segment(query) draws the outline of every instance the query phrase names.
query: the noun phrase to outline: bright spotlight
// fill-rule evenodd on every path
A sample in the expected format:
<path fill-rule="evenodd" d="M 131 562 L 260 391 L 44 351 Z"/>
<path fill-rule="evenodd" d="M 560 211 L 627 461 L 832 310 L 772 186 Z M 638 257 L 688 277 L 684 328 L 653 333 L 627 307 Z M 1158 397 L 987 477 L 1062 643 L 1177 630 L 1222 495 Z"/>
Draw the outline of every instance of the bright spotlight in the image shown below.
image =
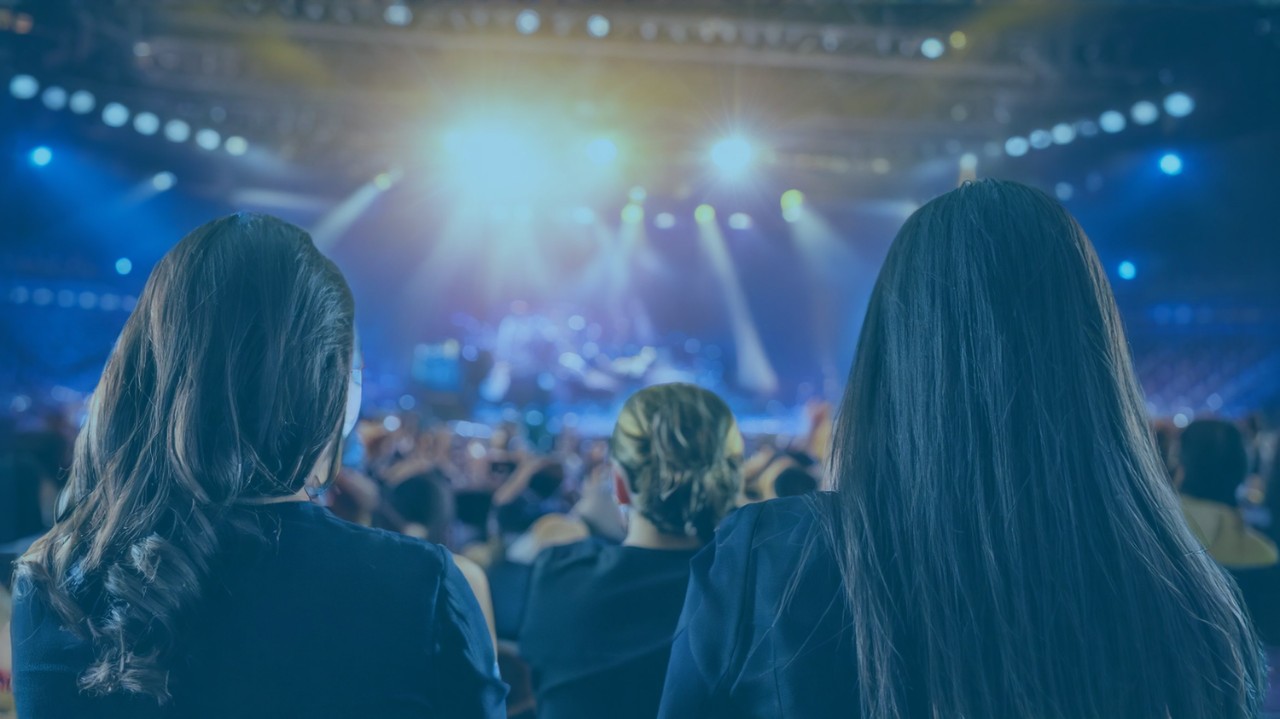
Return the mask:
<path fill-rule="evenodd" d="M 237 156 L 241 156 L 247 153 L 249 148 L 247 140 L 240 136 L 229 136 L 224 143 L 224 148 L 230 155 Z"/>
<path fill-rule="evenodd" d="M 1100 115 L 1098 123 L 1102 130 L 1108 133 L 1117 133 L 1125 129 L 1126 125 L 1126 120 L 1124 115 L 1117 111 L 1111 110 L 1105 112 Z"/>
<path fill-rule="evenodd" d="M 1035 149 L 1044 149 L 1048 147 L 1052 144 L 1052 136 L 1047 130 L 1034 130 L 1029 134 L 1028 138 L 1030 146 Z"/>
<path fill-rule="evenodd" d="M 1167 153 L 1160 158 L 1159 165 L 1161 171 L 1168 175 L 1172 176 L 1180 174 L 1183 169 L 1183 162 L 1179 155 L 1172 153 Z"/>
<path fill-rule="evenodd" d="M 91 92 L 80 90 L 73 93 L 69 99 L 69 107 L 72 112 L 78 114 L 86 114 L 94 109 L 95 105 L 95 99 Z"/>
<path fill-rule="evenodd" d="M 523 195 L 546 182 L 549 168 L 554 166 L 554 159 L 546 148 L 516 126 L 509 127 L 501 124 L 480 124 L 472 122 L 447 133 L 444 137 L 444 148 L 451 162 L 447 177 L 449 181 L 484 193 L 491 198 L 494 194 Z"/>
<path fill-rule="evenodd" d="M 31 164 L 37 167 L 44 167 L 48 165 L 52 162 L 53 156 L 51 149 L 46 146 L 40 146 L 33 149 L 29 156 Z"/>
<path fill-rule="evenodd" d="M 1155 104 L 1146 100 L 1135 103 L 1131 109 L 1131 116 L 1134 122 L 1140 125 L 1148 125 L 1153 123 L 1158 119 L 1159 111 Z"/>
<path fill-rule="evenodd" d="M 593 164 L 603 166 L 611 164 L 617 159 L 618 153 L 618 149 L 616 144 L 612 139 L 601 137 L 593 140 L 586 145 L 586 153 L 587 157 Z"/>
<path fill-rule="evenodd" d="M 747 230 L 751 228 L 753 223 L 751 217 L 744 213 L 739 212 L 731 214 L 728 220 L 729 227 L 736 230 Z"/>
<path fill-rule="evenodd" d="M 115 264 L 115 269 L 118 274 L 123 275 L 128 275 L 132 270 L 133 266 L 131 260 L 125 256 L 117 260 Z"/>
<path fill-rule="evenodd" d="M 206 128 L 198 131 L 195 136 L 196 144 L 203 149 L 211 151 L 217 149 L 221 143 L 221 136 L 217 131 Z"/>
<path fill-rule="evenodd" d="M 664 212 L 656 215 L 654 219 L 654 226 L 660 229 L 669 229 L 675 226 L 676 222 L 675 216 L 670 213 Z"/>
<path fill-rule="evenodd" d="M 1005 153 L 1012 157 L 1017 157 L 1025 155 L 1028 151 L 1030 146 L 1026 138 L 1019 136 L 1015 136 L 1008 139 L 1005 143 Z"/>
<path fill-rule="evenodd" d="M 62 110 L 67 105 L 67 93 L 63 88 L 56 86 L 51 86 L 46 89 L 42 95 L 42 102 L 48 109 L 56 111 Z"/>
<path fill-rule="evenodd" d="M 938 38 L 931 37 L 924 40 L 921 44 L 920 50 L 922 55 L 930 60 L 939 58 L 945 53 L 945 44 Z"/>
<path fill-rule="evenodd" d="M 159 129 L 161 124 L 159 119 L 155 114 L 148 112 L 140 112 L 134 117 L 133 122 L 134 129 L 140 134 L 147 136 L 155 134 Z"/>
<path fill-rule="evenodd" d="M 1163 103 L 1166 113 L 1173 117 L 1184 117 L 1190 114 L 1194 110 L 1195 106 L 1194 100 L 1190 96 L 1183 92 L 1176 92 L 1169 95 L 1164 99 Z"/>
<path fill-rule="evenodd" d="M 1120 278 L 1124 280 L 1133 280 L 1136 276 L 1136 266 L 1132 261 L 1124 260 L 1118 266 L 1117 271 Z"/>
<path fill-rule="evenodd" d="M 610 22 L 606 17 L 597 14 L 589 17 L 586 24 L 588 33 L 593 37 L 602 38 L 609 34 L 611 26 Z"/>
<path fill-rule="evenodd" d="M 516 19 L 516 27 L 519 32 L 523 34 L 531 34 L 536 32 L 540 26 L 540 17 L 537 11 L 530 9 L 524 9 L 517 14 Z"/>
<path fill-rule="evenodd" d="M 190 137 L 191 131 L 189 124 L 184 121 L 175 119 L 167 122 L 164 128 L 164 133 L 167 140 L 174 142 L 184 142 Z"/>
<path fill-rule="evenodd" d="M 151 183 L 155 190 L 162 192 L 169 190 L 176 184 L 176 176 L 171 172 L 165 171 L 156 174 L 152 179 Z"/>
<path fill-rule="evenodd" d="M 966 152 L 959 159 L 959 163 L 960 169 L 969 172 L 977 171 L 978 159 L 977 155 L 971 152 Z"/>
<path fill-rule="evenodd" d="M 111 127 L 122 127 L 128 122 L 130 115 L 129 110 L 121 104 L 112 102 L 104 106 L 102 114 L 102 119 L 105 124 Z"/>
<path fill-rule="evenodd" d="M 407 6 L 401 3 L 397 2 L 386 7 L 384 11 L 384 19 L 388 24 L 396 26 L 408 26 L 412 20 L 413 14 L 411 9 Z"/>
<path fill-rule="evenodd" d="M 639 204 L 629 203 L 622 209 L 621 216 L 623 222 L 629 224 L 637 224 L 643 221 L 644 215 L 643 209 Z"/>
<path fill-rule="evenodd" d="M 1051 128 L 1051 135 L 1053 142 L 1063 145 L 1067 144 L 1074 140 L 1076 135 L 1076 130 L 1072 125 L 1065 123 L 1060 123 Z"/>
<path fill-rule="evenodd" d="M 708 204 L 701 204 L 695 209 L 694 218 L 699 223 L 710 223 L 714 221 L 716 216 L 715 208 Z"/>
<path fill-rule="evenodd" d="M 754 158 L 754 149 L 749 141 L 740 136 L 732 136 L 720 140 L 712 146 L 710 155 L 712 161 L 720 171 L 728 175 L 738 175 L 745 171 L 751 164 Z"/>
<path fill-rule="evenodd" d="M 39 82 L 32 76 L 23 74 L 14 76 L 11 80 L 9 87 L 11 95 L 17 99 L 22 99 L 22 100 L 34 98 L 39 92 Z"/>
<path fill-rule="evenodd" d="M 781 197 L 780 204 L 784 213 L 790 210 L 796 210 L 803 206 L 805 198 L 802 192 L 797 189 L 791 189 L 784 192 Z"/>

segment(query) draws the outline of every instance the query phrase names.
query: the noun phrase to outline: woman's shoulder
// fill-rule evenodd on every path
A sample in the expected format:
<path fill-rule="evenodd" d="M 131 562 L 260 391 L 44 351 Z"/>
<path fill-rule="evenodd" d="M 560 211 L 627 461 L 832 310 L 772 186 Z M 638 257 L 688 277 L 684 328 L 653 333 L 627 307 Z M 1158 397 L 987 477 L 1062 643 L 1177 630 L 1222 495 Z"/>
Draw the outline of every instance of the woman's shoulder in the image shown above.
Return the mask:
<path fill-rule="evenodd" d="M 738 547 L 749 551 L 786 554 L 790 549 L 798 549 L 814 543 L 810 540 L 821 537 L 838 519 L 837 495 L 831 492 L 821 492 L 748 504 L 727 516 L 717 531 L 715 542 L 717 550 Z"/>

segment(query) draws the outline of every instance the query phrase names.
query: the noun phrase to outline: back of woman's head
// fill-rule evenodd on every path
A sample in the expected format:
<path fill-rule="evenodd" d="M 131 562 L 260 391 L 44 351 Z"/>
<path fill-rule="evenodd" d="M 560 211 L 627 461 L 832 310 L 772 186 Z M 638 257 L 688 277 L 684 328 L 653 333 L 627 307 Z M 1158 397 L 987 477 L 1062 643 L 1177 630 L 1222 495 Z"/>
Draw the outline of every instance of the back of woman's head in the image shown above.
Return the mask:
<path fill-rule="evenodd" d="M 909 217 L 892 246 L 871 298 L 834 437 L 832 471 L 843 511 L 832 529 L 856 634 L 863 716 L 1160 717 L 1249 717 L 1261 675 L 1254 637 L 1232 588 L 1187 532 L 1150 435 L 1114 299 L 1089 241 L 1061 206 L 1037 190 L 1012 182 L 971 182 L 930 202 Z"/>
<path fill-rule="evenodd" d="M 1203 419 L 1194 421 L 1184 429 L 1179 441 L 1179 466 L 1182 478 L 1179 488 L 1182 493 L 1200 499 L 1232 506 L 1236 506 L 1238 489 L 1248 474 L 1248 458 L 1243 434 L 1234 424 L 1221 420 Z"/>
<path fill-rule="evenodd" d="M 609 445 L 613 457 L 633 495 L 634 508 L 665 534 L 710 539 L 718 523 L 733 507 L 741 487 L 742 438 L 730 409 L 714 392 L 689 384 L 674 383 L 651 386 L 631 396 L 623 406 Z"/>
<path fill-rule="evenodd" d="M 208 223 L 187 235 L 156 266 L 107 363 L 79 440 L 58 523 L 22 560 L 20 570 L 72 631 L 91 640 L 97 657 L 81 678 L 81 689 L 94 693 L 128 692 L 151 695 L 163 703 L 169 696 L 169 670 L 190 611 L 197 603 L 221 539 L 250 525 L 238 506 L 266 498 L 294 494 L 304 487 L 317 464 L 334 453 L 344 417 L 353 352 L 353 301 L 337 267 L 320 254 L 305 232 L 276 218 L 242 213 Z"/>

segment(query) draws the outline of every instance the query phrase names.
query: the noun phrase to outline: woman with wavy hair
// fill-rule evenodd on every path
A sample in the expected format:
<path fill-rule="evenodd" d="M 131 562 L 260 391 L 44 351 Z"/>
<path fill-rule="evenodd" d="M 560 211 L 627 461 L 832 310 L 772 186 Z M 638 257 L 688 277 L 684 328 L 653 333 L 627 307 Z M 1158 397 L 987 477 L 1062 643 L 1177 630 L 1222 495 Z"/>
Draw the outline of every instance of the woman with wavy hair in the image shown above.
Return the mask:
<path fill-rule="evenodd" d="M 711 538 L 718 523 L 732 510 L 741 488 L 742 438 L 730 409 L 715 393 L 690 384 L 663 384 L 640 391 L 625 402 L 610 441 L 616 497 L 629 509 L 627 535 L 621 546 L 590 539 L 544 551 L 535 564 L 519 649 L 532 669 L 538 697 L 538 715 L 544 719 L 652 719 L 657 711 L 670 645 L 687 588 L 690 557 Z"/>
<path fill-rule="evenodd" d="M 157 264 L 92 397 L 56 523 L 19 561 L 13 624 L 14 682 L 19 714 L 27 719 L 54 717 L 504 717 L 491 643 L 477 602 L 447 553 L 434 545 L 342 522 L 309 501 L 309 494 L 328 485 L 340 466 L 339 447 L 358 415 L 361 369 L 354 365 L 353 299 L 339 269 L 319 252 L 304 231 L 271 217 L 240 213 L 206 224 L 186 236 Z"/>
<path fill-rule="evenodd" d="M 660 718 L 861 717 L 868 719 L 1033 717 L 1037 719 L 1245 719 L 1255 716 L 1264 680 L 1260 648 L 1234 587 L 1187 529 L 1152 438 L 1113 296 L 1087 237 L 1066 210 L 1043 193 L 1020 184 L 990 180 L 964 185 L 924 205 L 909 218 L 893 243 L 872 294 L 833 437 L 834 492 L 749 505 L 727 520 L 712 544 L 695 559 L 680 629 L 675 637 Z"/>

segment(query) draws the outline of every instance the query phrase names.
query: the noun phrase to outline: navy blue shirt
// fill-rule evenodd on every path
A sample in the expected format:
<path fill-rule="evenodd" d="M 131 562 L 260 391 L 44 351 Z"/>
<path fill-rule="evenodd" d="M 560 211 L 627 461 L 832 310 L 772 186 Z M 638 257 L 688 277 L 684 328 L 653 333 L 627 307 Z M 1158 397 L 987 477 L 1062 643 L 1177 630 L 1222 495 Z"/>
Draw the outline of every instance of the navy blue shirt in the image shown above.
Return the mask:
<path fill-rule="evenodd" d="M 543 551 L 535 564 L 519 649 L 531 668 L 538 699 L 538 716 L 542 719 L 652 719 L 656 714 L 666 672 L 669 650 L 686 593 L 693 550 L 668 551 L 610 544 L 591 539 Z"/>
<path fill-rule="evenodd" d="M 749 505 L 732 513 L 721 525 L 714 541 L 693 558 L 688 592 L 671 654 L 659 715 L 660 719 L 741 719 L 785 717 L 793 719 L 855 715 L 859 712 L 852 627 L 837 562 L 819 523 L 824 513 L 833 518 L 837 509 L 832 493 L 819 493 Z"/>
<path fill-rule="evenodd" d="M 445 717 L 492 719 L 505 716 L 505 686 L 498 677 L 492 643 L 477 601 L 447 552 L 439 546 L 341 521 L 319 506 L 303 502 L 288 502 L 257 508 L 267 541 L 224 548 L 214 580 L 205 587 L 205 601 L 183 642 L 183 658 L 171 670 L 172 702 L 162 711 L 151 698 L 130 695 L 88 696 L 77 690 L 76 680 L 92 660 L 92 646 L 68 632 L 30 586 L 20 586 L 15 597 L 12 631 L 16 709 L 23 719 L 178 717 L 196 719 L 304 717 L 310 719 Z"/>

